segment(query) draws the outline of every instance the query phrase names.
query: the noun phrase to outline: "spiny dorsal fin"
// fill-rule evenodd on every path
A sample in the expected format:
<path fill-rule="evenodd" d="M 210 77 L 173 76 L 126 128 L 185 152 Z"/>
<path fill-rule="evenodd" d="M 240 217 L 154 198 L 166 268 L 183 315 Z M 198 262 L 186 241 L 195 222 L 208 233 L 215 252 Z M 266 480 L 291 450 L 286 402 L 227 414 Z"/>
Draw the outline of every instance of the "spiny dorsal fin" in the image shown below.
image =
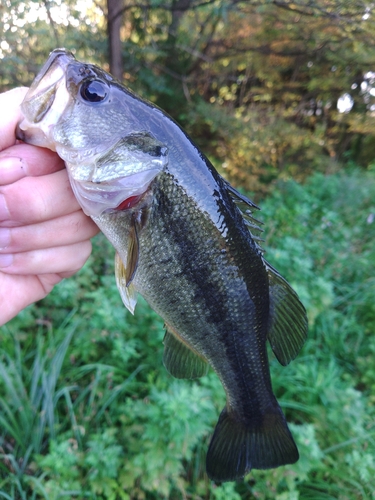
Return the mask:
<path fill-rule="evenodd" d="M 225 187 L 236 205 L 242 214 L 245 223 L 248 228 L 251 235 L 261 252 L 264 250 L 259 246 L 257 242 L 262 242 L 260 235 L 263 231 L 260 226 L 263 223 L 254 218 L 252 214 L 254 209 L 259 210 L 259 207 L 249 199 L 243 195 L 232 186 L 225 180 L 224 181 Z"/>
<path fill-rule="evenodd" d="M 302 347 L 307 337 L 307 328 L 308 326 L 306 312 L 296 293 L 287 282 L 268 262 L 264 260 L 269 279 L 269 286 L 270 308 L 269 318 L 268 339 L 275 355 L 278 360 L 282 365 L 286 365 L 295 358 Z"/>
<path fill-rule="evenodd" d="M 163 341 L 164 345 L 163 363 L 168 372 L 173 376 L 177 378 L 184 378 L 189 379 L 198 378 L 206 374 L 208 370 L 208 363 L 180 337 L 172 328 L 165 324 L 166 331 L 165 336 Z"/>
<path fill-rule="evenodd" d="M 116 282 L 120 295 L 125 306 L 133 315 L 137 301 L 137 293 L 132 283 L 127 286 L 126 275 L 126 270 L 124 265 L 118 253 L 116 251 L 115 260 L 115 270 Z"/>

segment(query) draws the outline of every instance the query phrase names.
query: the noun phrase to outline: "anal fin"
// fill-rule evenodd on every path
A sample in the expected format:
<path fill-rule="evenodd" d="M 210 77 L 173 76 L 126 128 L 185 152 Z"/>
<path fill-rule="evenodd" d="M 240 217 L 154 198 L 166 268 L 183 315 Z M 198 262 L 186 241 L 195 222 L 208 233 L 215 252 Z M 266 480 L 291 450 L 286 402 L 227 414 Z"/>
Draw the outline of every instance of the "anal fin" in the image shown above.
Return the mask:
<path fill-rule="evenodd" d="M 208 363 L 180 337 L 172 328 L 165 324 L 166 331 L 165 336 L 163 341 L 164 345 L 163 363 L 168 372 L 173 376 L 177 378 L 184 378 L 189 379 L 198 378 L 206 374 L 208 370 Z"/>

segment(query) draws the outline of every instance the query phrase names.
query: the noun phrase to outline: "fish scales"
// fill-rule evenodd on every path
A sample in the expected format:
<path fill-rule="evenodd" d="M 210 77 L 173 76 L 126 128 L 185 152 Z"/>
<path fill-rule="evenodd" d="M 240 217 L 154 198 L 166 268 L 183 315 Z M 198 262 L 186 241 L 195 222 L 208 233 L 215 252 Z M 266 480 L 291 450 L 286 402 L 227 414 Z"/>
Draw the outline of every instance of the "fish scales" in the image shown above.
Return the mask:
<path fill-rule="evenodd" d="M 296 356 L 306 338 L 307 324 L 305 311 L 296 294 L 282 277 L 267 262 L 248 227 L 257 227 L 251 215 L 254 205 L 223 180 L 210 163 L 177 124 L 160 110 L 122 86 L 100 68 L 79 62 L 68 52 L 60 49 L 52 53 L 25 98 L 22 108 L 25 117 L 19 126 L 19 139 L 53 149 L 65 160 L 73 190 L 84 211 L 92 217 L 116 249 L 116 280 L 124 304 L 133 312 L 137 294 L 141 294 L 165 321 L 164 364 L 171 374 L 179 378 L 195 378 L 204 374 L 208 365 L 218 374 L 226 393 L 227 403 L 220 416 L 207 453 L 207 474 L 215 481 L 237 480 L 254 468 L 269 468 L 295 462 L 298 458 L 298 452 L 280 407 L 272 391 L 266 345 L 267 338 L 277 358 L 284 366 Z M 95 127 L 87 126 L 86 116 Z"/>
<path fill-rule="evenodd" d="M 265 366 L 264 379 L 269 378 L 266 363 L 265 342 L 268 307 L 267 300 L 261 302 L 259 297 L 268 294 L 268 284 L 265 271 L 263 283 L 257 279 L 257 289 L 251 290 L 253 298 L 248 292 L 242 268 L 252 275 L 251 269 L 260 257 L 255 248 L 253 257 L 249 252 L 240 252 L 236 249 L 241 245 L 231 244 L 230 227 L 228 231 L 227 240 L 223 240 L 222 234 L 223 228 L 218 228 L 216 234 L 207 240 L 208 229 L 212 232 L 211 222 L 207 215 L 197 208 L 193 200 L 187 200 L 180 191 L 180 186 L 174 182 L 173 176 L 164 174 L 153 184 L 154 202 L 150 210 L 149 223 L 140 233 L 140 249 L 138 270 L 133 282 L 137 289 L 157 312 L 161 313 L 166 322 L 184 338 L 214 366 L 218 348 L 222 346 L 225 351 L 224 359 L 230 359 L 229 352 L 235 351 L 237 342 L 243 344 L 249 339 L 249 332 L 259 332 L 260 339 L 252 343 L 256 351 L 260 345 L 261 351 L 247 353 L 245 344 L 242 354 L 250 355 L 262 361 L 259 366 Z M 117 233 L 116 225 L 123 225 L 119 219 L 112 227 L 112 232 Z M 160 294 L 161 287 L 169 291 L 167 297 Z M 244 366 L 254 368 L 254 363 L 249 363 L 244 360 Z M 97 220 L 100 226 L 109 227 L 105 222 Z M 244 239 L 249 239 L 246 228 L 243 232 Z M 234 341 L 228 342 L 228 335 L 233 335 Z M 169 295 L 175 298 L 171 304 Z M 263 406 L 259 400 L 259 408 Z M 106 219 L 111 216 L 103 215 Z M 255 372 L 252 377 L 256 380 Z M 263 376 L 259 382 L 263 383 Z M 180 204 L 174 201 L 181 200 Z M 240 404 L 241 398 L 236 403 Z"/>

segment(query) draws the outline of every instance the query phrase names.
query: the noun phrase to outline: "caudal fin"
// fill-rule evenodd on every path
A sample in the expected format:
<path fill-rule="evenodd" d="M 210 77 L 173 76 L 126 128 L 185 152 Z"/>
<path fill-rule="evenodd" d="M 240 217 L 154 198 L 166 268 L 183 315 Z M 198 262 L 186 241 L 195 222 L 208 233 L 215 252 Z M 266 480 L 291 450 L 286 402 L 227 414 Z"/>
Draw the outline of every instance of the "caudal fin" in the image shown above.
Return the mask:
<path fill-rule="evenodd" d="M 216 482 L 233 481 L 243 478 L 251 469 L 267 469 L 297 462 L 299 454 L 295 443 L 287 425 L 285 418 L 280 409 L 275 412 L 264 415 L 261 422 L 257 421 L 253 426 L 238 420 L 224 408 L 220 416 L 208 449 L 206 463 L 207 475 Z"/>

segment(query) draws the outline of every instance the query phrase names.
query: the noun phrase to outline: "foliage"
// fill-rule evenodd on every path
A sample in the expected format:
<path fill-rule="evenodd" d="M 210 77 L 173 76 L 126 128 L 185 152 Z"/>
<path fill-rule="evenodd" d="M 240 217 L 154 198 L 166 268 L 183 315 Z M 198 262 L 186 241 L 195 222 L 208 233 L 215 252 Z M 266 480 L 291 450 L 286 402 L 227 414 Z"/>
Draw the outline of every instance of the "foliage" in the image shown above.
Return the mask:
<path fill-rule="evenodd" d="M 133 317 L 120 303 L 113 276 L 112 251 L 102 237 L 96 237 L 93 256 L 76 278 L 63 281 L 46 299 L 26 310 L 0 330 L 0 419 L 0 498 L 31 499 L 91 498 L 103 500 L 126 499 L 179 499 L 186 498 L 214 500 L 371 499 L 375 490 L 375 399 L 374 340 L 375 322 L 374 293 L 375 182 L 372 174 L 354 171 L 328 176 L 316 174 L 304 185 L 294 182 L 279 183 L 273 194 L 264 201 L 262 214 L 266 229 L 266 257 L 297 289 L 308 310 L 310 323 L 309 338 L 299 357 L 288 367 L 280 366 L 270 352 L 273 387 L 289 421 L 300 451 L 300 459 L 297 464 L 268 471 L 252 471 L 244 482 L 215 485 L 206 478 L 204 460 L 209 438 L 224 402 L 224 394 L 218 379 L 212 372 L 198 381 L 173 380 L 162 367 L 163 324 L 141 299 Z"/>
<path fill-rule="evenodd" d="M 367 2 L 348 0 L 281 1 L 277 0 L 141 0 L 112 2 L 123 22 L 120 32 L 123 66 L 119 73 L 131 88 L 160 106 L 178 120 L 224 169 L 229 178 L 246 189 L 267 191 L 272 180 L 279 178 L 304 178 L 317 169 L 327 174 L 337 167 L 337 161 L 353 160 L 365 167 L 374 160 L 375 52 L 374 36 L 375 22 L 373 5 Z M 47 2 L 16 0 L 5 0 L 0 7 L 0 29 L 4 35 L 0 48 L 0 90 L 29 84 L 54 47 L 63 46 L 75 53 L 77 57 L 109 68 L 107 29 L 111 24 L 108 19 L 108 1 L 55 0 Z M 338 111 L 337 104 L 345 95 L 350 104 L 345 113 Z"/>

